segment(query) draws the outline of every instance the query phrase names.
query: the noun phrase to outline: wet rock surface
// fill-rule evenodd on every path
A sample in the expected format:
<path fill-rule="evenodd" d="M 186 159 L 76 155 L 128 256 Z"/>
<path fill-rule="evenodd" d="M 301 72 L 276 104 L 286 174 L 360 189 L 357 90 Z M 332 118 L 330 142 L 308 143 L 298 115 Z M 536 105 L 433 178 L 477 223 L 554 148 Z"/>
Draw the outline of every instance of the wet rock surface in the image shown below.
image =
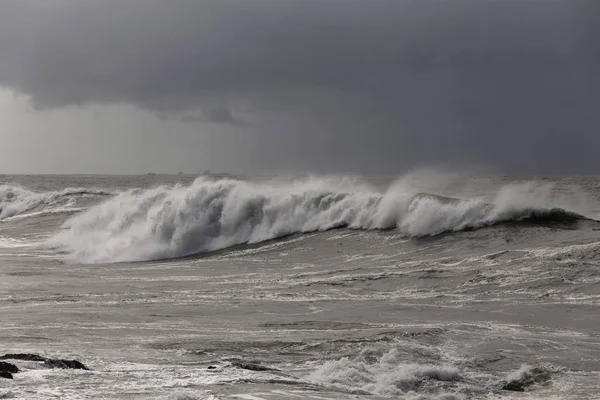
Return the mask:
<path fill-rule="evenodd" d="M 2 356 L 0 356 L 0 360 L 4 360 L 8 359 L 13 360 L 37 361 L 45 361 L 46 359 L 47 358 L 37 355 L 33 354 L 19 353 L 10 353 Z"/>
<path fill-rule="evenodd" d="M 89 370 L 89 368 L 82 363 L 76 360 L 56 359 L 47 358 L 36 354 L 22 353 L 11 353 L 0 356 L 0 360 L 13 360 L 28 361 L 44 363 L 45 366 L 49 368 L 62 369 L 76 369 Z M 0 361 L 0 378 L 13 379 L 13 374 L 20 372 L 20 369 L 14 364 L 4 361 Z"/>
<path fill-rule="evenodd" d="M 11 373 L 4 371 L 0 371 L 0 378 L 11 379 L 13 379 L 13 375 Z"/>
<path fill-rule="evenodd" d="M 501 388 L 503 390 L 519 392 L 523 392 L 535 384 L 539 384 L 543 385 L 547 383 L 551 380 L 551 371 L 543 366 L 536 366 L 529 368 L 522 368 L 517 374 L 517 375 L 505 382 Z"/>
<path fill-rule="evenodd" d="M 6 362 L 4 362 L 0 361 L 0 371 L 5 371 L 11 373 L 15 373 L 19 372 L 19 371 L 18 367 L 13 364 Z"/>
<path fill-rule="evenodd" d="M 90 369 L 80 362 L 75 360 L 52 359 L 48 359 L 43 362 L 51 368 L 70 369 L 79 369 L 88 370 Z"/>
<path fill-rule="evenodd" d="M 19 368 L 13 364 L 6 362 L 0 361 L 0 378 L 10 379 L 14 379 L 12 374 L 19 372 Z"/>
<path fill-rule="evenodd" d="M 525 390 L 525 386 L 523 382 L 517 381 L 511 381 L 502 386 L 501 390 L 513 391 L 520 392 L 524 392 Z"/>
<path fill-rule="evenodd" d="M 231 362 L 231 365 L 238 368 L 253 371 L 276 371 L 276 369 L 267 367 L 253 362 L 240 361 L 236 360 Z"/>

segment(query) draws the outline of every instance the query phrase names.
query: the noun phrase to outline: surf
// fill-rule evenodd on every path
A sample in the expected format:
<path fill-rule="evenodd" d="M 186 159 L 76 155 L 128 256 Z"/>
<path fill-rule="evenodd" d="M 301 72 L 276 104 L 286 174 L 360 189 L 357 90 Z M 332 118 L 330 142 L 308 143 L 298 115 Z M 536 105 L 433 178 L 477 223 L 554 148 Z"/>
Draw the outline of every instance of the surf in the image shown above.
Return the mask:
<path fill-rule="evenodd" d="M 254 244 L 294 234 L 342 228 L 364 230 L 397 230 L 408 237 L 434 236 L 442 233 L 476 229 L 507 222 L 540 221 L 576 222 L 586 218 L 582 215 L 559 207 L 551 195 L 551 188 L 534 183 L 505 186 L 497 190 L 490 202 L 478 197 L 462 199 L 419 191 L 401 179 L 382 191 L 366 183 L 350 179 L 322 178 L 274 182 L 254 182 L 231 179 L 212 179 L 201 177 L 189 185 L 162 186 L 150 189 L 134 189 L 122 192 L 68 219 L 60 231 L 45 244 L 65 254 L 68 262 L 93 263 L 140 261 L 175 258 L 224 249 L 241 244 Z"/>
<path fill-rule="evenodd" d="M 40 212 L 45 211 L 49 211 L 48 207 L 61 205 L 77 197 L 92 196 L 108 196 L 112 193 L 103 190 L 80 188 L 69 188 L 58 191 L 36 192 L 20 186 L 6 185 L 0 185 L 0 220 L 22 215 L 34 211 Z"/>

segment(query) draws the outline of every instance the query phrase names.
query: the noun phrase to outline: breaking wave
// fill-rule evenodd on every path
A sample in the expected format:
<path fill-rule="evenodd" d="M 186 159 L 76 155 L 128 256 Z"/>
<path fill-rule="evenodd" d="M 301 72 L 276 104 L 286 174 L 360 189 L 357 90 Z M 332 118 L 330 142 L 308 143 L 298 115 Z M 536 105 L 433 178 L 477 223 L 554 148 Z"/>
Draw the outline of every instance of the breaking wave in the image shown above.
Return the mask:
<path fill-rule="evenodd" d="M 501 188 L 489 204 L 478 198 L 463 200 L 421 193 L 401 180 L 382 192 L 369 185 L 349 179 L 309 179 L 295 182 L 257 183 L 229 179 L 217 180 L 198 178 L 189 186 L 164 186 L 148 190 L 136 189 L 123 192 L 70 218 L 62 228 L 47 244 L 66 253 L 67 261 L 87 263 L 140 261 L 181 257 L 225 248 L 242 243 L 256 243 L 296 233 L 328 230 L 343 227 L 354 229 L 397 229 L 408 236 L 415 237 L 435 235 L 445 232 L 479 228 L 507 221 L 578 221 L 584 216 L 554 207 L 550 187 L 533 184 L 512 185 Z M 65 195 L 66 191 L 54 195 Z"/>
<path fill-rule="evenodd" d="M 454 382 L 463 380 L 460 372 L 456 367 L 447 365 L 419 364 L 403 364 L 401 355 L 395 348 L 380 356 L 367 348 L 355 357 L 351 358 L 345 357 L 339 360 L 327 362 L 308 376 L 308 380 L 344 389 L 357 391 L 362 394 L 373 394 L 387 397 L 402 398 L 408 394 L 413 394 L 408 398 L 417 398 L 416 390 L 430 392 L 443 391 L 444 382 Z M 446 392 L 444 395 L 427 398 L 459 400 L 461 398 Z"/>
<path fill-rule="evenodd" d="M 447 364 L 433 364 L 407 363 L 401 352 L 394 348 L 386 352 L 374 349 L 365 348 L 356 355 L 335 360 L 327 361 L 307 376 L 309 381 L 345 390 L 351 393 L 373 395 L 410 400 L 424 399 L 435 400 L 460 400 L 465 398 L 460 394 L 469 394 L 469 398 L 488 398 L 491 391 L 523 392 L 548 385 L 552 380 L 553 375 L 564 370 L 548 363 L 533 365 L 524 364 L 519 369 L 508 374 L 503 380 L 491 374 Z"/>
<path fill-rule="evenodd" d="M 45 192 L 34 192 L 19 186 L 4 185 L 0 185 L 0 220 L 23 214 L 43 207 L 56 205 L 62 201 L 67 201 L 76 197 L 93 195 L 98 196 L 110 195 L 110 193 L 100 190 L 77 188 L 69 188 L 61 191 Z"/>

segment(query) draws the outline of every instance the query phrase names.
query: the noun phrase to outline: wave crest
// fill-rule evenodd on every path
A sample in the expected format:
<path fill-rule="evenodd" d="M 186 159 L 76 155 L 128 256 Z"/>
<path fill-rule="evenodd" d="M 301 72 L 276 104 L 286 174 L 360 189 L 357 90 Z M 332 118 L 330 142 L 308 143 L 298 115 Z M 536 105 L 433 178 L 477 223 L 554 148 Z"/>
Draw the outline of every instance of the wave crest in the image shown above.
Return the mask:
<path fill-rule="evenodd" d="M 5 185 L 0 185 L 0 220 L 20 215 L 38 208 L 46 206 L 54 205 L 63 200 L 67 200 L 78 196 L 99 195 L 97 196 L 110 195 L 110 193 L 101 190 L 78 188 L 68 188 L 61 191 L 41 192 L 34 192 L 19 186 Z"/>
<path fill-rule="evenodd" d="M 255 243 L 295 233 L 327 230 L 342 227 L 353 229 L 397 229 L 411 237 L 436 235 L 444 232 L 478 228 L 506 221 L 520 221 L 530 219 L 577 219 L 583 216 L 544 205 L 539 198 L 541 188 L 531 185 L 517 185 L 501 189 L 492 205 L 479 199 L 462 200 L 427 194 L 418 194 L 403 185 L 393 185 L 382 193 L 367 185 L 351 182 L 322 179 L 312 179 L 296 182 L 263 184 L 227 179 L 217 181 L 199 178 L 188 186 L 160 187 L 147 190 L 136 189 L 121 193 L 68 220 L 58 234 L 50 240 L 48 244 L 67 253 L 69 261 L 89 263 L 106 262 L 139 261 L 180 257 L 224 248 L 243 243 Z"/>
<path fill-rule="evenodd" d="M 351 358 L 345 357 L 336 361 L 329 361 L 308 376 L 308 380 L 348 390 L 357 390 L 362 394 L 374 394 L 389 397 L 399 397 L 411 393 L 416 394 L 417 389 L 423 391 L 425 386 L 428 392 L 435 392 L 440 390 L 444 382 L 454 382 L 463 380 L 460 372 L 456 367 L 449 365 L 417 364 L 409 364 L 403 363 L 403 358 L 400 352 L 395 349 L 383 354 L 371 349 L 365 349 L 355 357 Z M 448 393 L 442 398 L 459 400 L 459 398 Z"/>

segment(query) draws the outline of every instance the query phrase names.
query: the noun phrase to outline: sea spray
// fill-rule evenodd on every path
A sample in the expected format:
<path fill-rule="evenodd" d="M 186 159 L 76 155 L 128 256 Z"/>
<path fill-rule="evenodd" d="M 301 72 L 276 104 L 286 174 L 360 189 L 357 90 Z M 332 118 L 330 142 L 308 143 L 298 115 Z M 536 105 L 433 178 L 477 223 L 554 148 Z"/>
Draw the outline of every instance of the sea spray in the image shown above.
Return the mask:
<path fill-rule="evenodd" d="M 367 393 L 396 398 L 411 393 L 425 385 L 429 385 L 430 391 L 435 391 L 435 387 L 444 382 L 458 381 L 462 379 L 460 371 L 456 367 L 449 365 L 415 364 L 405 363 L 401 353 L 394 348 L 380 356 L 370 349 L 365 349 L 353 358 L 347 357 L 338 360 L 325 362 L 322 366 L 308 376 L 308 380 L 348 390 L 359 390 Z M 449 397 L 453 399 L 458 399 L 458 397 Z"/>
<path fill-rule="evenodd" d="M 578 215 L 551 208 L 552 201 L 548 187 L 530 183 L 501 188 L 491 205 L 478 198 L 462 200 L 417 192 L 401 179 L 382 192 L 367 184 L 358 184 L 354 181 L 317 178 L 287 182 L 253 182 L 230 179 L 215 180 L 201 177 L 188 186 L 163 186 L 146 190 L 136 189 L 123 192 L 68 220 L 61 231 L 48 241 L 48 245 L 66 252 L 68 261 L 86 263 L 138 261 L 179 257 L 226 248 L 237 244 L 256 243 L 296 233 L 328 230 L 343 227 L 354 229 L 398 229 L 407 236 L 425 236 L 471 228 L 477 228 L 508 220 L 519 220 L 531 217 L 554 217 L 556 213 L 574 218 Z"/>

